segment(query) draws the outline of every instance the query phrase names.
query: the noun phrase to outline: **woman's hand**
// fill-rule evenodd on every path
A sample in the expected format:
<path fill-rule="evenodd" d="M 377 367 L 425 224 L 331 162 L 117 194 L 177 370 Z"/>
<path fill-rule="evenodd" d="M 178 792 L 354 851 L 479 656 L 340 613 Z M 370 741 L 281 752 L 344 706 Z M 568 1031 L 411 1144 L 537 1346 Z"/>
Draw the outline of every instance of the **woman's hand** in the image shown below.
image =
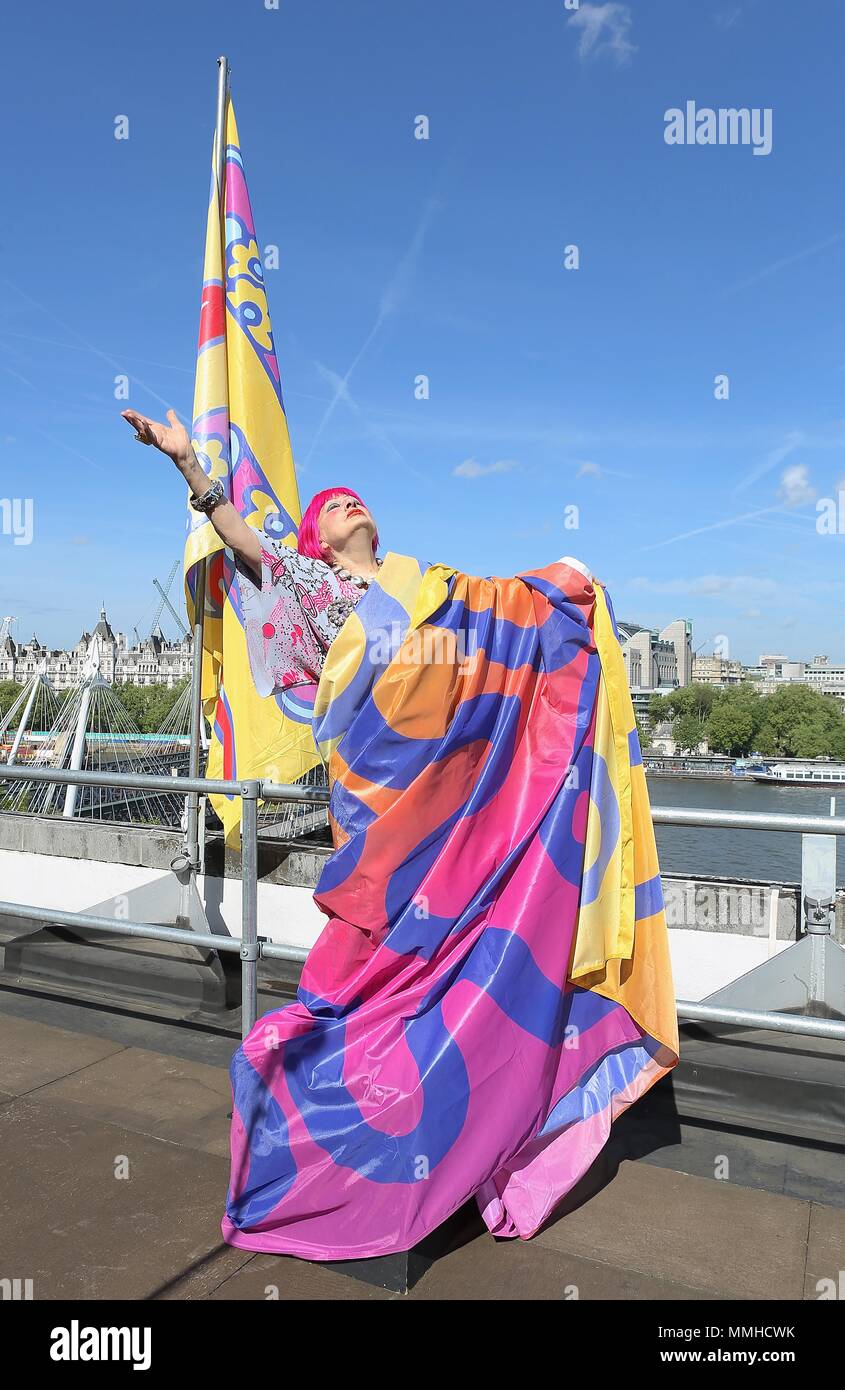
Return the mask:
<path fill-rule="evenodd" d="M 142 442 L 153 445 L 173 460 L 181 471 L 195 459 L 190 436 L 172 408 L 167 411 L 168 425 L 157 422 L 131 409 L 126 409 L 120 413 L 135 430 Z"/>
<path fill-rule="evenodd" d="M 209 479 L 197 458 L 187 431 L 171 408 L 167 411 L 168 425 L 154 421 L 135 411 L 128 409 L 120 412 L 145 443 L 152 444 L 172 459 L 197 498 L 207 490 Z M 253 580 L 260 587 L 262 580 L 262 558 L 260 541 L 256 531 L 245 522 L 230 501 L 226 500 L 215 505 L 209 514 L 209 520 L 226 546 L 231 547 L 245 562 L 253 574 Z"/>

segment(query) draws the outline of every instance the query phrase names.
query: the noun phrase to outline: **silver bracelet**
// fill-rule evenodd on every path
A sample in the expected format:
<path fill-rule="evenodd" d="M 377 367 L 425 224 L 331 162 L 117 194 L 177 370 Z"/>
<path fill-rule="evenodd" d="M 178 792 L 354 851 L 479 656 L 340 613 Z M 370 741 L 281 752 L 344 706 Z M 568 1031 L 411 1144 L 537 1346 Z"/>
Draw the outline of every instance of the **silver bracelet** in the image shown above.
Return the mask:
<path fill-rule="evenodd" d="M 200 497 L 192 493 L 189 499 L 191 507 L 195 510 L 206 514 L 210 513 L 217 504 L 228 499 L 225 487 L 221 479 L 217 479 Z"/>

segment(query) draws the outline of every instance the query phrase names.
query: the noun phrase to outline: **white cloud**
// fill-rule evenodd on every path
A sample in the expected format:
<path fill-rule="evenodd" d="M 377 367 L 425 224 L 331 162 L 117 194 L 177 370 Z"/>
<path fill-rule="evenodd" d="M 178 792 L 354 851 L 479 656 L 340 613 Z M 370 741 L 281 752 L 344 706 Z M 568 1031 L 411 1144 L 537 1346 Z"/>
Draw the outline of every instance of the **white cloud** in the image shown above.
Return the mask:
<path fill-rule="evenodd" d="M 483 475 L 501 473 L 510 471 L 518 466 L 517 461 L 505 459 L 496 461 L 486 465 L 479 464 L 474 458 L 468 458 L 458 465 L 452 471 L 452 476 L 471 478 L 476 478 Z"/>
<path fill-rule="evenodd" d="M 816 491 L 810 483 L 807 466 L 803 464 L 795 464 L 788 467 L 782 472 L 779 493 L 782 499 L 788 507 L 795 507 L 814 502 L 816 496 Z"/>
<path fill-rule="evenodd" d="M 632 474 L 600 465 L 590 460 L 577 459 L 573 462 L 578 465 L 577 480 L 583 476 L 593 476 L 599 478 L 610 476 L 626 478 L 632 478 Z"/>
<path fill-rule="evenodd" d="M 628 62 L 636 49 L 630 38 L 632 19 L 630 8 L 626 5 L 609 0 L 605 3 L 582 3 L 569 22 L 579 31 L 578 56 L 583 63 L 608 54 L 620 67 Z"/>

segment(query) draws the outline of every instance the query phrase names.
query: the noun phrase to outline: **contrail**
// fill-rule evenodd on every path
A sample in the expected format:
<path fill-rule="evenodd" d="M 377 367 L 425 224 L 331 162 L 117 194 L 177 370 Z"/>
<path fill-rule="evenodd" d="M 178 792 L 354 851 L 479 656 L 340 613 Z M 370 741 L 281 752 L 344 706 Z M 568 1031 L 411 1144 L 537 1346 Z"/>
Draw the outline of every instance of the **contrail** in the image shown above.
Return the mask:
<path fill-rule="evenodd" d="M 66 331 L 79 340 L 90 352 L 104 360 L 120 374 L 126 374 L 152 397 L 167 409 L 172 408 L 172 401 L 161 397 L 155 390 L 138 377 L 125 372 L 125 363 L 118 361 L 105 352 L 91 344 L 75 329 L 66 323 L 48 308 L 8 279 L 4 279 L 3 283 L 21 295 L 37 308 L 50 317 Z"/>
<path fill-rule="evenodd" d="M 775 262 L 746 279 L 724 289 L 721 294 L 728 295 L 737 292 L 749 287 L 789 266 L 804 260 L 826 249 L 842 240 L 843 233 L 839 232 L 823 241 Z"/>
<path fill-rule="evenodd" d="M 639 550 L 646 551 L 664 547 L 681 540 L 687 539 L 713 530 L 726 528 L 757 517 L 784 510 L 781 506 L 772 506 L 709 524 L 647 546 L 639 547 Z"/>
<path fill-rule="evenodd" d="M 430 224 L 441 203 L 436 199 L 428 199 L 411 242 L 394 275 L 382 293 L 377 316 L 361 347 L 343 377 L 339 377 L 334 397 L 330 402 L 317 428 L 303 466 L 308 464 L 316 446 L 320 439 L 339 402 L 344 398 L 350 379 L 386 320 L 395 313 L 406 294 Z"/>
<path fill-rule="evenodd" d="M 781 463 L 797 448 L 805 442 L 805 435 L 800 431 L 792 431 L 787 437 L 783 444 L 771 451 L 762 464 L 757 465 L 754 469 L 737 483 L 734 492 L 742 491 Z"/>

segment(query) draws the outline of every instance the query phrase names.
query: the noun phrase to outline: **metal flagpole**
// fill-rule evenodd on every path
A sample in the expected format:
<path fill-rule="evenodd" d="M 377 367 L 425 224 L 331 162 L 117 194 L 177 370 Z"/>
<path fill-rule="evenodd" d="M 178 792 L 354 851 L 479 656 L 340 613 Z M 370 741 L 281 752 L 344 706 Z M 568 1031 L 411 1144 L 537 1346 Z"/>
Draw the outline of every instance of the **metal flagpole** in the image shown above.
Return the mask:
<path fill-rule="evenodd" d="M 193 635 L 191 695 L 191 715 L 189 761 L 189 777 L 198 777 L 203 727 L 201 685 L 208 561 L 206 556 L 197 562 Z M 199 793 L 193 792 L 186 797 L 186 843 L 185 848 L 189 873 L 182 881 L 180 899 L 180 925 L 190 926 L 190 906 L 195 887 L 195 877 L 200 868 L 199 855 Z M 218 81 L 214 151 L 215 168 L 221 220 L 221 235 L 225 215 L 223 182 L 225 157 L 225 118 L 230 70 L 226 56 L 220 56 L 218 60 Z"/>

